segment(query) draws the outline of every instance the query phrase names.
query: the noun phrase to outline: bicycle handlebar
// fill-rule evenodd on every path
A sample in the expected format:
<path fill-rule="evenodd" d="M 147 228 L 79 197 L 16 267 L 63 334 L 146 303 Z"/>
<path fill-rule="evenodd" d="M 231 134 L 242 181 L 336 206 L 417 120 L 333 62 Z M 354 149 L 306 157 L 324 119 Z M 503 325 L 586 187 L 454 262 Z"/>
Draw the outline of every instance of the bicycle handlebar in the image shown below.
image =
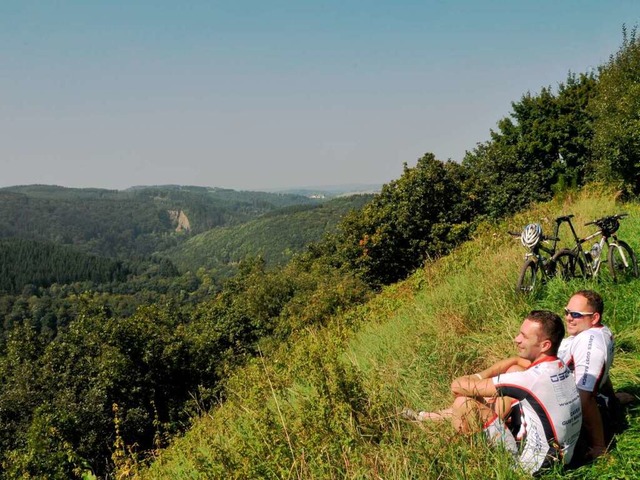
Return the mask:
<path fill-rule="evenodd" d="M 585 223 L 585 226 L 592 225 L 597 225 L 600 223 L 609 219 L 621 219 L 626 217 L 630 214 L 626 213 L 622 213 L 618 214 L 607 216 L 597 219 L 593 220 L 589 222 Z"/>

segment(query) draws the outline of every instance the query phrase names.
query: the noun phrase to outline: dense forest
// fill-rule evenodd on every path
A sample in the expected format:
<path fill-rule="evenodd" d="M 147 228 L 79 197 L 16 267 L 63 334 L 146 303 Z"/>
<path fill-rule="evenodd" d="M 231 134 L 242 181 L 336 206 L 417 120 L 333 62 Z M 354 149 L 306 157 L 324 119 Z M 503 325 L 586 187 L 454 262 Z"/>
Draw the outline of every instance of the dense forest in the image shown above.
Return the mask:
<path fill-rule="evenodd" d="M 342 219 L 295 255 L 284 254 L 285 264 L 247 256 L 249 248 L 225 245 L 209 229 L 278 219 L 278 208 L 289 207 L 289 216 L 324 214 L 324 207 L 309 207 L 314 201 L 297 197 L 257 193 L 249 200 L 238 192 L 175 187 L 139 188 L 123 192 L 31 186 L 0 189 L 0 252 L 42 252 L 43 257 L 66 258 L 67 251 L 46 246 L 44 242 L 76 248 L 83 253 L 108 258 L 103 264 L 95 260 L 96 277 L 73 262 L 65 264 L 69 277 L 47 277 L 42 265 L 28 267 L 34 277 L 16 275 L 16 260 L 2 256 L 12 279 L 0 297 L 0 315 L 4 318 L 0 352 L 0 473 L 4 478 L 79 478 L 90 474 L 106 478 L 124 461 L 120 455 L 126 445 L 139 459 L 162 446 L 188 426 L 195 415 L 226 399 L 225 380 L 233 370 L 258 355 L 268 355 L 293 333 L 328 323 L 337 314 L 368 299 L 382 287 L 402 279 L 433 258 L 444 256 L 477 231 L 478 226 L 520 211 L 533 203 L 601 181 L 634 199 L 640 193 L 640 42 L 635 31 L 624 31 L 621 48 L 594 73 L 570 74 L 558 87 L 525 93 L 490 133 L 490 139 L 469 151 L 461 163 L 439 160 L 429 152 L 357 209 L 335 207 Z M 211 257 L 206 248 L 226 249 L 223 260 L 237 262 L 237 274 L 221 282 L 203 259 Z M 168 211 L 185 211 L 192 233 L 177 232 Z M 216 246 L 205 247 L 204 253 L 185 255 L 191 242 Z M 92 262 L 88 256 L 78 256 L 78 261 Z M 242 242 L 239 230 L 230 230 Z"/>
<path fill-rule="evenodd" d="M 97 283 L 121 282 L 125 281 L 129 270 L 124 266 L 123 262 L 80 253 L 72 249 L 51 244 L 19 239 L 0 240 L 0 292 L 18 293 L 27 285 L 38 287 L 48 286 L 55 283 L 64 284 L 82 281 L 90 281 Z"/>
<path fill-rule="evenodd" d="M 5 319 L 0 326 L 0 341 L 4 340 L 2 333 L 17 322 L 27 322 L 51 336 L 56 334 L 59 326 L 67 325 L 72 312 L 77 312 L 78 298 L 99 297 L 99 302 L 115 316 L 129 316 L 141 305 L 172 300 L 192 304 L 220 291 L 224 280 L 237 273 L 241 261 L 260 257 L 270 265 L 281 265 L 311 242 L 320 239 L 324 233 L 332 230 L 343 215 L 352 209 L 361 208 L 369 197 L 362 195 L 348 196 L 320 202 L 289 195 L 267 194 L 213 189 L 217 196 L 248 210 L 248 205 L 259 203 L 261 207 L 248 217 L 244 214 L 232 218 L 232 226 L 217 226 L 201 234 L 174 230 L 173 226 L 156 234 L 141 235 L 135 239 L 149 249 L 161 237 L 163 244 L 179 246 L 154 251 L 148 257 L 135 252 L 124 258 L 93 255 L 85 251 L 96 245 L 92 236 L 93 224 L 82 217 L 74 223 L 78 233 L 70 246 L 59 235 L 48 242 L 15 238 L 0 238 L 0 314 Z M 80 209 L 97 222 L 102 211 L 109 207 L 98 202 L 86 204 L 85 199 L 113 195 L 108 191 L 39 186 L 10 188 L 20 191 L 31 204 L 33 198 L 64 199 L 69 210 Z M 54 215 L 49 226 L 45 224 L 47 217 L 32 218 L 32 224 L 46 235 L 47 229 L 52 232 L 65 230 Z M 117 216 L 106 218 L 101 224 L 103 231 L 119 231 L 122 223 Z M 152 191 L 154 196 L 171 196 L 176 187 L 154 187 L 135 191 Z M 111 236 L 111 248 L 126 251 L 130 236 L 119 245 L 116 236 Z M 0 210 L 7 218 L 15 203 L 0 204 Z M 136 209 L 142 213 L 149 209 L 145 202 Z M 209 189 L 196 189 L 197 194 L 210 195 Z M 28 236 L 28 232 L 21 230 L 20 236 Z M 272 198 L 272 203 L 265 203 L 264 198 Z"/>
<path fill-rule="evenodd" d="M 185 238 L 176 234 L 177 222 L 172 217 L 170 212 L 183 212 L 189 222 L 189 232 L 195 234 L 209 230 L 215 227 L 238 224 L 273 210 L 293 205 L 314 205 L 319 201 L 302 196 L 256 192 L 237 192 L 232 190 L 215 188 L 170 186 L 160 187 L 140 187 L 122 191 L 115 191 L 96 189 L 72 189 L 53 186 L 33 185 L 0 189 L 0 238 L 20 238 L 73 246 L 90 254 L 126 259 L 147 256 L 178 244 Z"/>

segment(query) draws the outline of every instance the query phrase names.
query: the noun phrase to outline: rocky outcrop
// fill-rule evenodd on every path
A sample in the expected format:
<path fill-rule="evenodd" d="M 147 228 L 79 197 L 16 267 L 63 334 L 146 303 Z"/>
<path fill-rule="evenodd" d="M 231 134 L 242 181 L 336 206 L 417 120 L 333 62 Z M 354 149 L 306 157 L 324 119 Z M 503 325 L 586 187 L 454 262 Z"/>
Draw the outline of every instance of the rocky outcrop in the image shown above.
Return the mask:
<path fill-rule="evenodd" d="M 172 223 L 176 225 L 175 232 L 190 232 L 191 228 L 189 220 L 185 213 L 181 210 L 167 210 Z"/>

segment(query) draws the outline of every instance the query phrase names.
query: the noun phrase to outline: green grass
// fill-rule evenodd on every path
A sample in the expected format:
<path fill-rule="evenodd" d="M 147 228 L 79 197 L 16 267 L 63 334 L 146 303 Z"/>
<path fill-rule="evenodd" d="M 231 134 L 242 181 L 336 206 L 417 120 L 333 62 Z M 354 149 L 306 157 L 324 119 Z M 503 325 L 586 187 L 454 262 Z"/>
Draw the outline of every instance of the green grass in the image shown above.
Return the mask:
<path fill-rule="evenodd" d="M 150 467 L 122 468 L 120 474 L 147 479 L 248 478 L 425 479 L 516 479 L 528 477 L 510 468 L 508 456 L 486 445 L 481 435 L 462 437 L 456 434 L 448 422 L 417 425 L 399 420 L 397 412 L 408 405 L 416 409 L 439 409 L 451 403 L 449 387 L 452 377 L 473 371 L 514 353 L 512 339 L 523 316 L 532 308 L 549 308 L 559 313 L 572 292 L 585 287 L 599 290 L 606 300 L 605 320 L 617 336 L 616 360 L 611 375 L 616 388 L 640 394 L 640 359 L 639 344 L 640 280 L 615 285 L 605 277 L 592 281 L 553 281 L 535 296 L 523 297 L 513 291 L 524 252 L 519 242 L 505 233 L 538 220 L 550 234 L 550 221 L 559 214 L 574 213 L 577 230 L 582 236 L 591 230 L 581 225 L 596 217 L 624 210 L 632 215 L 623 222 L 618 234 L 640 253 L 640 208 L 637 204 L 615 205 L 612 195 L 594 190 L 538 206 L 499 225 L 484 225 L 472 240 L 450 255 L 426 266 L 405 281 L 389 287 L 365 305 L 336 318 L 327 327 L 299 332 L 270 357 L 257 359 L 228 379 L 228 400 L 196 421 L 192 429 L 159 453 Z M 640 466 L 640 427 L 638 407 L 629 409 L 629 428 L 620 435 L 612 453 L 592 464 L 570 472 L 556 471 L 548 473 L 545 478 L 634 478 Z"/>

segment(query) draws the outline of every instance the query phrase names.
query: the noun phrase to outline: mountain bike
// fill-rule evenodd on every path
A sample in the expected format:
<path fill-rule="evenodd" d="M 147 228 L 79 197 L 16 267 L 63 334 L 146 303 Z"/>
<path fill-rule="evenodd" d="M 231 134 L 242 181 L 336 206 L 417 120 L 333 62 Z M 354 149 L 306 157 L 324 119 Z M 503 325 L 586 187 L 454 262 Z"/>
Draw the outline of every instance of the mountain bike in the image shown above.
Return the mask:
<path fill-rule="evenodd" d="M 575 277 L 594 278 L 598 277 L 602 264 L 607 263 L 612 279 L 616 282 L 638 276 L 639 272 L 636 255 L 633 250 L 628 244 L 617 237 L 616 233 L 620 225 L 619 220 L 628 216 L 626 213 L 622 213 L 604 217 L 585 223 L 585 226 L 595 225 L 599 230 L 584 238 L 579 238 L 570 222 L 569 223 L 576 246 L 571 251 L 575 265 L 573 269 L 573 273 Z M 583 244 L 599 236 L 601 238 L 593 244 L 590 249 L 585 251 Z"/>
<path fill-rule="evenodd" d="M 539 224 L 530 224 L 526 226 L 521 233 L 511 231 L 507 232 L 514 237 L 520 237 L 523 246 L 529 250 L 525 255 L 523 264 L 520 270 L 516 287 L 516 292 L 525 294 L 534 291 L 536 287 L 542 285 L 552 278 L 558 276 L 564 279 L 575 277 L 575 269 L 577 264 L 576 255 L 571 249 L 565 248 L 557 250 L 557 246 L 560 239 L 558 235 L 559 228 L 562 223 L 570 220 L 573 215 L 556 217 L 553 237 L 544 235 Z M 532 225 L 536 225 L 540 233 L 537 238 L 527 239 L 526 232 Z M 551 247 L 543 244 L 543 242 L 553 242 Z"/>

